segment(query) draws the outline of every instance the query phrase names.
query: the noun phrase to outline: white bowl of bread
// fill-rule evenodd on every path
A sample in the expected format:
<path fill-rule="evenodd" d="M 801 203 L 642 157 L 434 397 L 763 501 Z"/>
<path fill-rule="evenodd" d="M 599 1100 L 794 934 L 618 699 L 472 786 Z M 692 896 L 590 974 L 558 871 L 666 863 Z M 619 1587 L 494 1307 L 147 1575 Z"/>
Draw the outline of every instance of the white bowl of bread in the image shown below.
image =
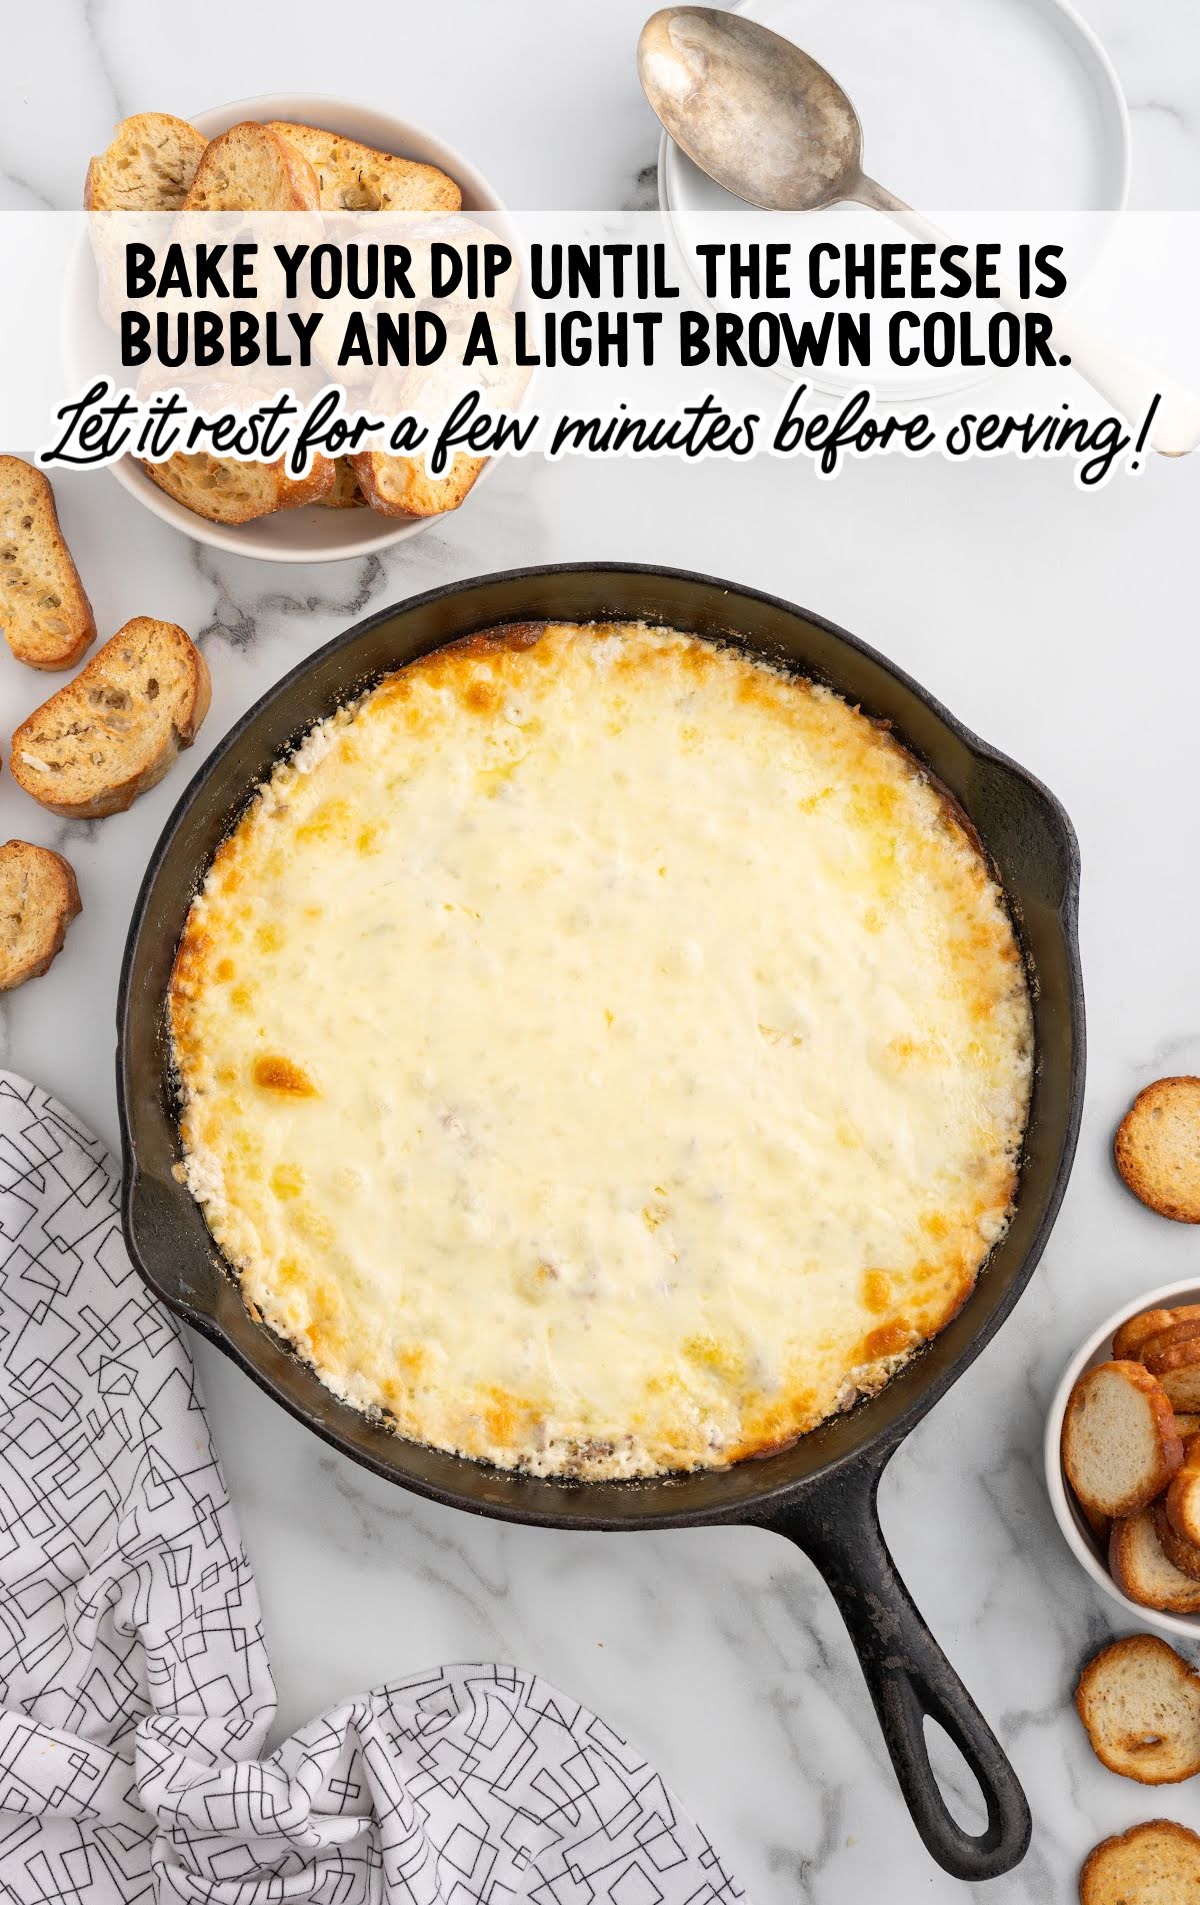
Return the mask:
<path fill-rule="evenodd" d="M 1200 1283 L 1176 1282 L 1144 1293 L 1099 1324 L 1066 1367 L 1047 1416 L 1044 1444 L 1046 1478 L 1052 1507 L 1069 1547 L 1094 1583 L 1127 1614 L 1167 1635 L 1200 1641 Z"/>
<path fill-rule="evenodd" d="M 349 101 L 317 95 L 271 95 L 237 101 L 181 119 L 152 112 L 121 122 L 110 145 L 88 168 L 84 202 L 89 210 L 232 209 L 241 179 L 260 180 L 262 195 L 244 209 L 314 206 L 360 210 L 380 204 L 414 210 L 502 212 L 501 203 L 484 177 L 460 153 L 409 121 Z M 456 482 L 423 485 L 413 514 L 413 485 L 396 482 L 391 467 L 353 470 L 349 459 L 318 460 L 309 476 L 295 483 L 277 466 L 194 456 L 150 470 L 129 456 L 111 467 L 118 482 L 145 508 L 201 543 L 261 560 L 317 562 L 361 558 L 413 536 L 461 502 L 482 470 L 475 468 Z M 68 316 L 66 352 L 70 372 L 81 367 L 83 322 Z M 373 466 L 408 465 L 413 459 L 371 458 Z M 217 139 L 236 130 L 228 148 L 215 148 Z M 227 150 L 228 167 L 213 158 Z"/>

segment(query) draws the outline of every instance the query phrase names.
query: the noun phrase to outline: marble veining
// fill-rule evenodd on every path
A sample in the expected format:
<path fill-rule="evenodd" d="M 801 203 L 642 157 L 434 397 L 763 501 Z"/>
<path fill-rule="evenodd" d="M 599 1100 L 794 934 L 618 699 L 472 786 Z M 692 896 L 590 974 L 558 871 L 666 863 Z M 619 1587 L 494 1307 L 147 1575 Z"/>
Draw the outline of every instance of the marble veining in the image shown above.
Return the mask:
<path fill-rule="evenodd" d="M 877 462 L 847 469 L 833 485 L 764 460 L 745 466 L 501 466 L 460 514 L 396 549 L 346 566 L 271 568 L 188 544 L 101 475 L 60 480 L 61 514 L 105 637 L 137 612 L 177 619 L 200 640 L 214 676 L 213 708 L 192 754 L 128 814 L 90 825 L 55 821 L 0 774 L 0 829 L 61 848 L 77 868 L 85 909 L 51 973 L 0 1005 L 0 1057 L 61 1095 L 114 1143 L 113 1006 L 125 926 L 152 844 L 195 765 L 281 672 L 364 614 L 443 581 L 534 561 L 627 559 L 703 569 L 794 598 L 851 628 L 911 670 L 971 725 L 1047 779 L 1073 815 L 1083 851 L 1082 939 L 1090 1018 L 1090 1082 L 1077 1168 L 1043 1266 L 1005 1329 L 895 1457 L 880 1489 L 883 1526 L 912 1593 L 1012 1756 L 1036 1815 L 1032 1849 L 1018 1873 L 983 1888 L 960 1888 L 928 1862 L 908 1820 L 838 1614 L 807 1559 L 777 1535 L 733 1528 L 611 1537 L 517 1529 L 420 1502 L 336 1455 L 275 1408 L 215 1350 L 197 1346 L 217 1436 L 259 1578 L 286 1729 L 349 1692 L 443 1659 L 511 1657 L 567 1687 L 637 1741 L 708 1829 L 760 1905 L 948 1902 L 975 1891 L 991 1905 L 1061 1905 L 1095 1839 L 1160 1812 L 1200 1828 L 1200 1786 L 1146 1791 L 1108 1774 L 1088 1751 L 1070 1702 L 1078 1664 L 1123 1624 L 1077 1569 L 1054 1527 L 1039 1469 L 1042 1416 L 1063 1362 L 1097 1317 L 1140 1288 L 1195 1273 L 1195 1234 L 1152 1217 L 1122 1191 L 1108 1162 L 1112 1130 L 1134 1091 L 1159 1072 L 1200 1067 L 1195 951 L 1200 914 L 1194 878 L 1194 548 L 1200 464 L 1157 465 L 1084 498 L 1057 465 Z M 121 111 L 177 109 L 288 87 L 343 93 L 411 114 L 468 150 L 513 204 L 601 207 L 650 203 L 656 138 L 631 63 L 645 1 L 406 4 L 381 14 L 370 39 L 330 37 L 328 9 L 297 0 L 281 36 L 277 11 L 212 0 L 203 31 L 177 43 L 151 0 L 62 4 L 47 60 L 44 11 L 16 8 L 7 22 L 0 204 L 75 203 L 86 161 Z M 1196 203 L 1200 197 L 1199 32 L 1163 0 L 1138 8 L 1092 0 L 1087 14 L 1108 42 L 1133 108 L 1135 204 Z M 49 686 L 10 663 L 0 668 L 0 743 Z M 970 1782 L 947 1756 L 948 1789 L 970 1819 Z"/>

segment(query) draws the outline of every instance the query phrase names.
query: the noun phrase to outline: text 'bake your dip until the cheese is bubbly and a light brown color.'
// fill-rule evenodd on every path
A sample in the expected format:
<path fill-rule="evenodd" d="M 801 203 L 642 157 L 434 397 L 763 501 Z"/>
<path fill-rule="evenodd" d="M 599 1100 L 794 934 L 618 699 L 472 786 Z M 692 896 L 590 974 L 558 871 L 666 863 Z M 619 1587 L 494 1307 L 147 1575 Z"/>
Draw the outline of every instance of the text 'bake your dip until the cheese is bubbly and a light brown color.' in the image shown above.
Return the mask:
<path fill-rule="evenodd" d="M 168 998 L 187 1181 L 250 1306 L 341 1396 L 414 1440 L 507 1468 L 590 1480 L 724 1466 L 789 1442 L 881 1385 L 959 1309 L 1010 1217 L 1029 1098 L 1033 1035 L 1023 962 L 1000 890 L 969 827 L 911 754 L 838 695 L 729 646 L 645 625 L 540 625 L 491 631 L 407 665 L 317 726 L 259 787 L 193 900 Z"/>

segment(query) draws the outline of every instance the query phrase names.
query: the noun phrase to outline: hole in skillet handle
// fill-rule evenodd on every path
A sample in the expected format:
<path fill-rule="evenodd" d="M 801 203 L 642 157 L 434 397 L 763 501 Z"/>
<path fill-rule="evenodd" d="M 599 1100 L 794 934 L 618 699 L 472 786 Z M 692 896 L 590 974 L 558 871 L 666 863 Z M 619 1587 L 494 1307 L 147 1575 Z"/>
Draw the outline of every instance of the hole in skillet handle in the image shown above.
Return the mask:
<path fill-rule="evenodd" d="M 927 1714 L 923 1722 L 923 1729 L 931 1765 L 950 1810 L 963 1830 L 976 1836 L 986 1828 L 987 1808 L 977 1782 L 969 1767 L 938 1722 Z"/>
<path fill-rule="evenodd" d="M 1031 1818 L 1025 1795 L 999 1743 L 915 1607 L 889 1553 L 879 1524 L 876 1500 L 879 1478 L 890 1451 L 875 1450 L 817 1480 L 789 1505 L 767 1518 L 766 1525 L 795 1542 L 814 1562 L 834 1596 L 857 1653 L 905 1802 L 926 1849 L 948 1874 L 965 1881 L 984 1881 L 1008 1872 L 1022 1860 L 1031 1837 Z M 983 1831 L 972 1834 L 961 1825 L 945 1799 L 930 1759 L 926 1720 L 936 1722 L 958 1751 L 977 1784 L 988 1819 Z"/>

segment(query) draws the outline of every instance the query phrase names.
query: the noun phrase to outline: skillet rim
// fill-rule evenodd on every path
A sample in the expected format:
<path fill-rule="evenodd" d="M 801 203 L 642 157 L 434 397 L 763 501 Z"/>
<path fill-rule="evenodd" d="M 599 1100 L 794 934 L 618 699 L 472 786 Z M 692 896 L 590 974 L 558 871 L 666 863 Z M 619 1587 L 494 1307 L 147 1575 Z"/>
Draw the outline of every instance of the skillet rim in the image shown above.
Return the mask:
<path fill-rule="evenodd" d="M 116 1089 L 122 1152 L 121 1217 L 129 1257 L 150 1289 L 240 1367 L 275 1402 L 348 1459 L 427 1499 L 493 1518 L 535 1526 L 621 1532 L 728 1523 L 769 1524 L 835 1476 L 865 1467 L 879 1471 L 895 1449 L 984 1349 L 1011 1313 L 1040 1261 L 1069 1182 L 1082 1116 L 1086 1039 L 1078 934 L 1079 846 L 1065 807 L 1039 777 L 975 733 L 901 667 L 838 624 L 781 596 L 699 571 L 645 563 L 587 561 L 530 565 L 458 579 L 381 607 L 306 655 L 268 688 L 218 741 L 175 802 L 151 854 L 133 908 L 121 966 L 117 1003 Z M 476 590 L 569 576 L 643 578 L 696 587 L 807 623 L 861 657 L 909 693 L 975 760 L 1009 773 L 1036 798 L 1056 830 L 1065 868 L 1061 899 L 1052 910 L 1060 928 L 1069 996 L 1071 1059 L 1055 1169 L 1037 1226 L 996 1299 L 942 1369 L 927 1365 L 924 1348 L 898 1376 L 917 1371 L 915 1391 L 895 1417 L 802 1476 L 765 1482 L 762 1488 L 702 1506 L 671 1506 L 670 1498 L 705 1480 L 712 1489 L 755 1465 L 619 1482 L 574 1482 L 526 1476 L 436 1451 L 454 1470 L 454 1487 L 431 1480 L 351 1442 L 289 1395 L 228 1336 L 217 1319 L 164 1292 L 146 1268 L 139 1245 L 135 1202 L 140 1170 L 128 1034 L 139 1006 L 133 997 L 133 972 L 157 879 L 177 832 L 223 760 L 257 721 L 334 652 L 355 646 L 386 622 Z M 559 1500 L 558 1508 L 500 1499 L 491 1490 L 513 1491 L 515 1484 L 534 1497 L 547 1490 Z M 582 1512 L 574 1505 L 615 1492 L 626 1506 L 625 1513 Z M 301 1359 L 293 1359 L 328 1404 L 331 1394 Z M 1019 897 L 1001 884 L 1022 936 Z M 172 1183 L 168 1193 L 196 1210 L 186 1187 Z M 428 1450 L 397 1437 L 389 1437 L 391 1448 Z M 361 1421 L 360 1413 L 333 1397 L 337 1410 Z M 920 750 L 901 732 L 900 741 L 928 767 Z M 569 1513 L 560 1506 L 564 1494 L 574 1503 Z M 230 823 L 240 809 L 235 805 L 225 808 Z M 498 625 L 492 616 L 478 626 Z"/>

